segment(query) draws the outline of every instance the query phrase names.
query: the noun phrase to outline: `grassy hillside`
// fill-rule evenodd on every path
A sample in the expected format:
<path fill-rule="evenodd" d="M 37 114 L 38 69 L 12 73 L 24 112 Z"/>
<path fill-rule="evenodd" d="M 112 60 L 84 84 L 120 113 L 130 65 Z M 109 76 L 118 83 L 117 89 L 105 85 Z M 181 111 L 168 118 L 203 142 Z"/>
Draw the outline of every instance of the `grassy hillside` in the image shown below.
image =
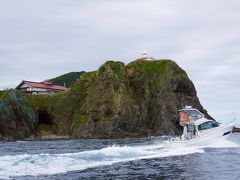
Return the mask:
<path fill-rule="evenodd" d="M 139 61 L 134 61 L 128 64 L 127 67 L 131 68 L 135 68 L 137 70 L 141 72 L 147 72 L 160 74 L 164 72 L 166 65 L 172 61 L 170 60 L 164 60 L 158 61 L 160 60 L 148 61 L 141 61 L 137 60 Z"/>
<path fill-rule="evenodd" d="M 73 72 L 67 73 L 65 74 L 52 79 L 50 80 L 52 80 L 54 84 L 60 85 L 64 85 L 65 82 L 67 88 L 68 87 L 69 87 L 74 84 L 75 81 L 80 78 L 80 76 L 85 72 L 83 71 L 79 72 Z"/>

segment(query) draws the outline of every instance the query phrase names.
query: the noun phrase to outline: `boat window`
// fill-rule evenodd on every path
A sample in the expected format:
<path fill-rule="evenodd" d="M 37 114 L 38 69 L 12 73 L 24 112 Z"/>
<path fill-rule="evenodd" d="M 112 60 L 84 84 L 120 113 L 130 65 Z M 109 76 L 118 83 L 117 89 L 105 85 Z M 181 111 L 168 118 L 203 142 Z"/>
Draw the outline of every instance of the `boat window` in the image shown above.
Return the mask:
<path fill-rule="evenodd" d="M 204 130 L 212 128 L 219 126 L 217 123 L 212 121 L 207 121 L 209 122 L 206 122 L 202 124 L 201 123 L 198 127 L 198 130 Z"/>
<path fill-rule="evenodd" d="M 187 127 L 187 131 L 190 132 L 194 132 L 195 128 L 194 129 L 194 125 L 188 125 Z"/>
<path fill-rule="evenodd" d="M 187 132 L 189 133 L 193 133 L 194 136 L 196 133 L 196 129 L 194 125 L 190 124 L 188 124 L 187 127 Z"/>
<path fill-rule="evenodd" d="M 180 125 L 183 125 L 181 126 L 188 124 L 189 124 L 190 120 L 189 115 L 187 113 L 183 112 L 179 112 L 179 121 Z"/>
<path fill-rule="evenodd" d="M 187 113 L 191 118 L 193 120 L 197 120 L 203 118 L 203 116 L 199 111 L 195 110 L 191 110 L 193 109 L 189 110 L 183 110 L 183 112 Z"/>

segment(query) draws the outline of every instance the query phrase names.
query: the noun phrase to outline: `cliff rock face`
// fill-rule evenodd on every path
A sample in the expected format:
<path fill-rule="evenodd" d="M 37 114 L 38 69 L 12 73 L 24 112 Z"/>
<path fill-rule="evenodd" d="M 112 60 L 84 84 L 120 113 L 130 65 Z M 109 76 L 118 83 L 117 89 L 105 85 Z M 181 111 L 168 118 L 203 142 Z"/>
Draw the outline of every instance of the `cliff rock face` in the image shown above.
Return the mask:
<path fill-rule="evenodd" d="M 22 95 L 18 92 L 14 90 L 10 90 L 1 96 L 0 101 L 0 139 L 22 139 L 27 137 L 34 133 L 34 129 L 36 118 L 35 114 L 32 109 L 26 97 Z"/>
<path fill-rule="evenodd" d="M 185 105 L 191 105 L 201 111 L 207 116 L 209 116 L 200 103 L 194 86 L 192 82 L 184 71 L 174 62 L 170 60 L 158 60 L 154 61 L 135 61 L 125 66 L 122 62 L 117 62 L 109 61 L 102 65 L 97 71 L 85 73 L 81 77 L 70 90 L 65 100 L 66 111 L 64 116 L 70 118 L 66 121 L 60 121 L 68 125 L 72 135 L 79 138 L 122 137 L 135 137 L 150 135 L 158 135 L 179 133 L 181 129 L 178 125 L 178 118 L 177 111 Z M 61 114 L 58 119 L 64 119 Z"/>
<path fill-rule="evenodd" d="M 52 96 L 40 95 L 36 96 L 28 95 L 23 95 L 16 91 L 10 91 L 1 96 L 0 101 L 0 138 L 9 137 L 13 139 L 19 139 L 27 137 L 34 134 L 38 137 L 42 135 L 46 137 L 50 136 L 84 138 L 108 138 L 137 137 L 155 135 L 167 135 L 179 134 L 182 130 L 178 124 L 178 118 L 177 111 L 186 105 L 190 105 L 198 109 L 204 113 L 206 117 L 211 118 L 203 108 L 198 99 L 194 85 L 185 72 L 174 61 L 168 60 L 156 60 L 154 61 L 134 61 L 127 65 L 121 62 L 108 61 L 104 64 L 96 71 L 83 73 L 67 92 L 62 93 Z"/>

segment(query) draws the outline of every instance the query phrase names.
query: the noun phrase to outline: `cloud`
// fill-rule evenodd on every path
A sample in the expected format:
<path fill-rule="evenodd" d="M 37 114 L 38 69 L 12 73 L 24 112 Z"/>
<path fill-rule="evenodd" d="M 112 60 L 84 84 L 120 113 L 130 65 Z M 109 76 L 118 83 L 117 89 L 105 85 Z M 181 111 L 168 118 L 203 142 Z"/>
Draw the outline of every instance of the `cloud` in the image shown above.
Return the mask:
<path fill-rule="evenodd" d="M 72 71 L 95 70 L 105 61 L 110 59 L 121 60 L 127 63 L 140 55 L 142 51 L 146 51 L 156 58 L 166 58 L 175 60 L 188 74 L 196 86 L 198 94 L 203 105 L 211 113 L 221 119 L 221 115 L 234 111 L 239 112 L 240 102 L 239 88 L 240 46 L 240 26 L 238 22 L 240 18 L 239 1 L 235 0 L 209 1 L 174 0 L 170 1 L 162 0 L 124 0 L 120 1 L 108 0 L 97 1 L 57 0 L 50 1 L 46 0 L 36 1 L 26 0 L 0 1 L 0 21 L 1 25 L 0 34 L 0 88 L 14 87 L 23 79 L 38 81 L 54 77 Z"/>

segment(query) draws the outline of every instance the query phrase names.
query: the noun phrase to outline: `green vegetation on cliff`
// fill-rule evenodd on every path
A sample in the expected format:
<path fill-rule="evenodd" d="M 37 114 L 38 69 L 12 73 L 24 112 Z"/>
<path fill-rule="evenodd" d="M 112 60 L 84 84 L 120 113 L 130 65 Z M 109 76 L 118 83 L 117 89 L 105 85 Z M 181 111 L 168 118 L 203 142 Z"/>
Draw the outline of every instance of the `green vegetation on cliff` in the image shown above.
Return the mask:
<path fill-rule="evenodd" d="M 176 111 L 186 104 L 191 105 L 208 115 L 201 105 L 196 95 L 196 91 L 192 82 L 188 77 L 185 71 L 180 68 L 174 61 L 168 60 L 155 60 L 153 61 L 134 61 L 126 65 L 121 62 L 107 61 L 96 71 L 82 73 L 74 82 L 67 92 L 54 95 L 39 95 L 37 96 L 27 95 L 27 100 L 34 112 L 36 117 L 36 121 L 35 125 L 38 129 L 43 127 L 59 135 L 68 135 L 72 137 L 83 138 L 97 138 L 130 137 L 154 135 L 169 134 L 173 131 L 177 134 L 179 131 L 177 115 Z M 9 113 L 6 108 L 3 113 L 5 116 Z M 5 93 L 0 92 L 0 96 L 5 97 Z M 4 120 L 0 117 L 0 122 Z M 19 104 L 17 101 L 13 103 Z"/>
<path fill-rule="evenodd" d="M 142 72 L 155 73 L 160 74 L 164 72 L 166 68 L 166 66 L 167 64 L 173 62 L 170 60 L 160 60 L 162 61 L 156 60 L 151 61 L 143 60 L 138 60 L 134 61 L 128 64 L 127 67 L 134 68 L 139 71 Z"/>
<path fill-rule="evenodd" d="M 73 121 L 71 126 L 71 130 L 73 130 L 74 126 L 75 128 L 84 124 L 87 122 L 87 118 L 86 115 L 79 113 L 75 113 L 73 119 Z"/>
<path fill-rule="evenodd" d="M 58 77 L 51 79 L 54 84 L 60 85 L 64 85 L 65 82 L 66 87 L 69 87 L 74 84 L 76 80 L 80 78 L 80 77 L 84 72 L 82 71 L 80 72 L 73 72 L 67 73 Z"/>
<path fill-rule="evenodd" d="M 1 99 L 6 95 L 7 95 L 9 91 L 7 90 L 0 90 L 0 99 Z"/>
<path fill-rule="evenodd" d="M 33 110 L 26 97 L 20 92 L 10 89 L 12 90 L 6 91 L 5 90 L 4 95 L 1 96 L 0 103 L 0 139 L 10 138 L 17 139 L 25 138 L 29 136 L 34 133 L 36 120 L 36 116 Z"/>
<path fill-rule="evenodd" d="M 27 98 L 29 102 L 34 109 L 38 108 L 39 109 L 47 109 L 53 107 L 54 107 L 61 97 L 65 96 L 66 93 L 64 92 L 62 93 L 61 93 L 54 95 L 26 95 Z"/>

